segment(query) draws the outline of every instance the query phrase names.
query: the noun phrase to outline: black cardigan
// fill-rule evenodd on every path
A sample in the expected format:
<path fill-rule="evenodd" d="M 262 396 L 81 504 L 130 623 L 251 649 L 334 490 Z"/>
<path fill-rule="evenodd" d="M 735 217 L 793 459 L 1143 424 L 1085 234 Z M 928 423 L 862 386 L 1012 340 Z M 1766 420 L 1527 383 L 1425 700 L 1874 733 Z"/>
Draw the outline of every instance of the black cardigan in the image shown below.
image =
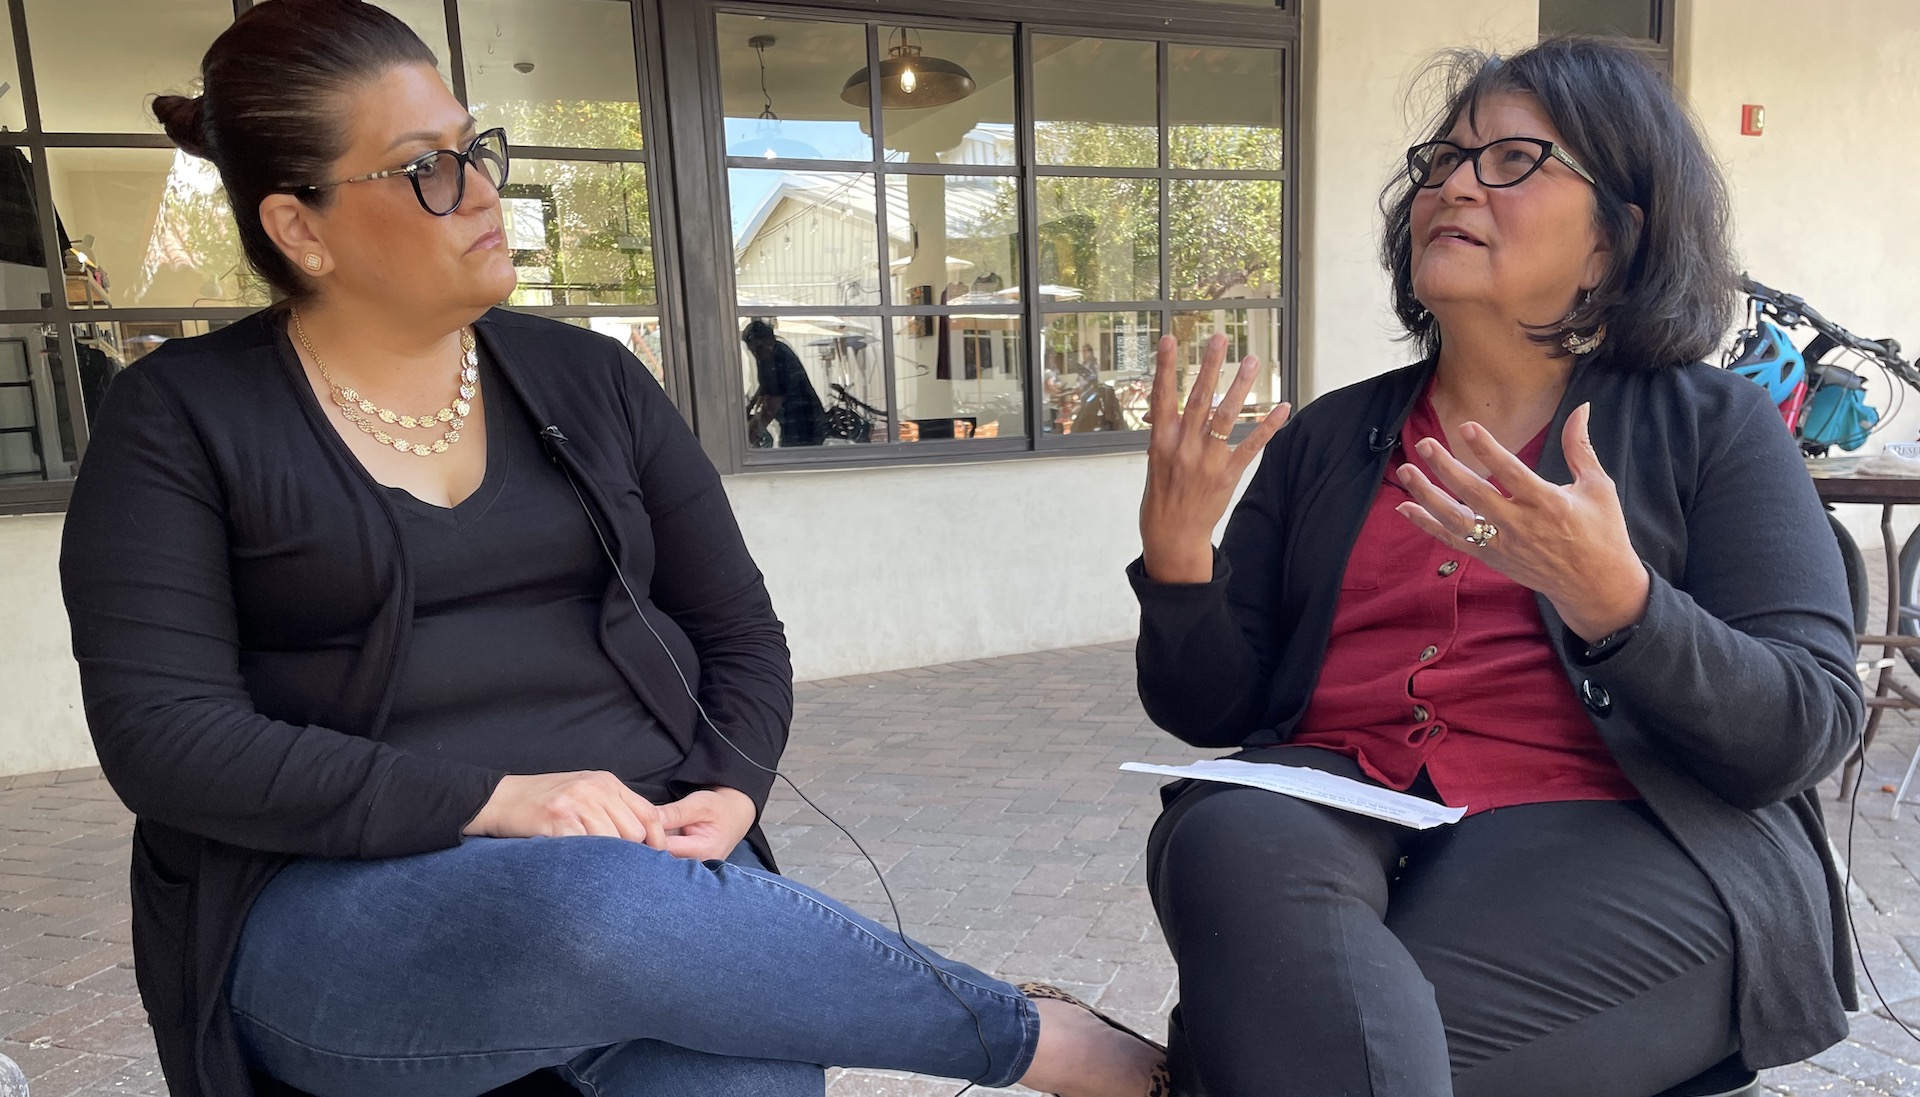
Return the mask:
<path fill-rule="evenodd" d="M 1593 660 L 1544 598 L 1538 600 L 1553 646 L 1604 741 L 1658 817 L 1711 879 L 1731 916 L 1737 946 L 1737 1006 L 1743 1058 L 1754 1069 L 1799 1060 L 1844 1038 L 1855 995 L 1840 886 L 1814 787 L 1858 745 L 1863 711 L 1844 572 L 1814 489 L 1791 439 L 1758 385 L 1706 365 L 1639 372 L 1578 365 L 1554 421 L 1538 472 L 1557 484 L 1570 482 L 1559 433 L 1571 409 L 1592 401 L 1591 433 L 1600 459 L 1618 486 L 1631 538 L 1652 578 L 1643 622 L 1625 645 Z M 1345 565 L 1409 412 L 1433 370 L 1422 363 L 1316 399 L 1274 438 L 1227 528 L 1210 584 L 1166 585 L 1150 582 L 1137 560 L 1129 572 L 1143 609 L 1136 668 L 1142 701 L 1154 722 L 1196 746 L 1221 748 L 1284 742 L 1300 722 L 1319 676 Z"/>
<path fill-rule="evenodd" d="M 393 504 L 330 425 L 277 326 L 261 313 L 208 336 L 171 341 L 116 379 L 101 411 L 67 517 L 60 566 L 89 726 L 107 779 L 136 816 L 131 883 L 136 973 L 172 1094 L 226 1097 L 251 1091 L 223 995 L 228 964 L 253 897 L 291 856 L 391 858 L 454 846 L 503 774 L 463 763 L 403 752 L 381 742 L 397 668 L 407 651 L 413 587 Z M 614 340 L 557 322 L 494 310 L 474 325 L 479 338 L 537 423 L 555 425 L 567 440 L 548 449 L 578 480 L 652 623 L 694 682 L 706 711 L 736 744 L 770 767 L 783 752 L 792 708 L 791 666 L 785 638 L 714 469 L 652 376 Z M 601 642 L 652 715 L 686 752 L 671 784 L 678 793 L 716 784 L 741 789 L 762 806 L 773 780 L 700 726 L 675 669 L 615 581 L 602 605 Z M 341 635 L 303 650 L 265 650 L 249 644 L 251 592 L 292 583 L 344 605 Z M 770 856 L 757 826 L 749 840 Z"/>

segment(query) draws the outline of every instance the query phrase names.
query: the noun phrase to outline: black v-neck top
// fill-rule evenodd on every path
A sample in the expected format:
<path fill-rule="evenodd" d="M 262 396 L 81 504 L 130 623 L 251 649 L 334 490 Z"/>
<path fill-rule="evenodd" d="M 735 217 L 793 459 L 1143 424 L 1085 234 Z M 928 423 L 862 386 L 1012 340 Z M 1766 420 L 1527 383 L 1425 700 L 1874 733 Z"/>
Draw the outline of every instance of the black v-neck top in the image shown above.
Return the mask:
<path fill-rule="evenodd" d="M 488 464 L 479 488 L 451 509 L 427 503 L 401 488 L 384 487 L 395 504 L 416 583 L 411 645 L 401 666 L 386 741 L 402 749 L 514 773 L 609 770 L 656 803 L 668 799 L 667 780 L 685 754 L 649 714 L 602 647 L 599 620 L 613 573 L 585 513 L 559 468 L 544 455 L 533 420 L 486 355 L 481 362 Z"/>
<path fill-rule="evenodd" d="M 629 775 L 645 772 L 660 744 L 634 733 L 635 715 L 618 707 L 606 725 L 579 712 L 530 712 L 527 692 L 502 688 L 500 667 L 462 666 L 456 648 L 415 635 L 421 566 L 402 530 L 404 505 L 366 475 L 308 382 L 278 312 L 265 312 L 204 336 L 172 340 L 117 376 L 100 409 L 64 527 L 61 572 L 89 724 L 103 769 L 136 817 L 130 869 L 136 973 L 170 1091 L 178 1097 L 244 1096 L 255 1090 L 224 999 L 229 963 L 253 898 L 291 856 L 374 858 L 407 856 L 454 846 L 506 771 L 454 758 L 458 745 L 477 755 L 518 734 L 532 765 L 568 765 L 556 729 L 618 747 L 595 765 Z M 738 789 L 764 805 L 792 718 L 791 666 L 782 627 L 734 518 L 723 483 L 684 419 L 641 363 L 619 341 L 554 320 L 494 309 L 473 325 L 490 365 L 488 396 L 510 393 L 553 440 L 510 460 L 504 489 L 479 522 L 517 512 L 516 493 L 550 453 L 575 479 L 633 590 L 602 589 L 597 621 L 563 637 L 576 660 L 555 673 L 597 675 L 603 653 L 683 759 L 665 781 L 673 798 L 714 785 Z M 404 672 L 422 690 L 430 672 L 465 677 L 477 694 L 518 714 L 462 709 L 473 719 L 445 723 L 412 700 L 405 730 L 390 711 Z M 502 652 L 545 658 L 552 647 L 510 635 L 430 591 L 428 617 L 456 614 L 475 645 L 483 628 Z M 485 607 L 504 616 L 528 610 L 489 555 L 468 569 L 497 587 Z M 582 538 L 521 522 L 504 531 L 533 551 Z M 585 693 L 512 667 L 516 679 L 576 707 Z M 757 825 L 747 839 L 764 860 L 772 853 Z"/>

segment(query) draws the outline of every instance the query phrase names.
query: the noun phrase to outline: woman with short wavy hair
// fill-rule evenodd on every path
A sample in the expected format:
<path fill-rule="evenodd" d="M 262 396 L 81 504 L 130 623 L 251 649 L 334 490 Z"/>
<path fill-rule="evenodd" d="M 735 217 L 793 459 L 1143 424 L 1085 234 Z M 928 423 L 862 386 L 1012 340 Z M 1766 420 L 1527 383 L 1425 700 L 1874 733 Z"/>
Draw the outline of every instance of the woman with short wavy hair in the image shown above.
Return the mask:
<path fill-rule="evenodd" d="M 1255 367 L 1246 361 L 1217 409 L 1209 403 L 1225 348 L 1217 338 L 1184 411 L 1174 405 L 1171 341 L 1162 342 L 1136 587 L 1142 609 L 1139 692 L 1152 719 L 1193 745 L 1237 749 L 1239 759 L 1317 768 L 1466 809 L 1459 824 L 1423 832 L 1253 789 L 1197 781 L 1171 785 L 1149 846 L 1149 886 L 1181 976 L 1171 1066 L 1180 1093 L 1649 1097 L 1731 1058 L 1753 1069 L 1806 1057 L 1843 1037 L 1853 993 L 1838 884 L 1813 787 L 1857 745 L 1862 709 L 1842 567 L 1799 452 L 1759 387 L 1703 363 L 1723 334 L 1734 300 L 1725 186 L 1691 122 L 1660 78 L 1626 47 L 1557 38 L 1505 59 L 1455 54 L 1449 102 L 1383 198 L 1394 308 L 1424 360 L 1319 398 L 1287 425 L 1280 408 L 1236 448 L 1227 440 Z M 1210 540 L 1242 473 L 1265 450 L 1217 551 Z"/>

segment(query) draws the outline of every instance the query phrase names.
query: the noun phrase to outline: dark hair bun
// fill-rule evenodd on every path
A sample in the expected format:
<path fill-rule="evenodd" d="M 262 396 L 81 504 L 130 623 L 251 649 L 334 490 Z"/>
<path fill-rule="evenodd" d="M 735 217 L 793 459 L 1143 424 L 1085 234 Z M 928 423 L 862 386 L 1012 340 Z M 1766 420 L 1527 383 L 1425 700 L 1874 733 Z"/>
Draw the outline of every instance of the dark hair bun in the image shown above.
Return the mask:
<path fill-rule="evenodd" d="M 376 5 L 355 0 L 255 0 L 212 42 L 198 67 L 204 96 L 165 94 L 154 97 L 149 107 L 173 144 L 186 153 L 209 161 L 218 170 L 248 263 L 283 296 L 296 299 L 311 292 L 311 280 L 292 263 L 264 228 L 258 208 L 268 195 L 289 193 L 290 185 L 328 178 L 352 139 L 350 111 L 344 110 L 374 81 L 398 65 L 436 65 L 435 55 L 405 23 Z M 299 191 L 300 200 L 318 208 L 330 202 L 331 191 Z"/>
<path fill-rule="evenodd" d="M 204 98 L 198 96 L 190 98 L 176 95 L 160 95 L 152 103 L 152 112 L 164 128 L 169 139 L 181 150 L 196 157 L 207 158 L 203 105 Z"/>

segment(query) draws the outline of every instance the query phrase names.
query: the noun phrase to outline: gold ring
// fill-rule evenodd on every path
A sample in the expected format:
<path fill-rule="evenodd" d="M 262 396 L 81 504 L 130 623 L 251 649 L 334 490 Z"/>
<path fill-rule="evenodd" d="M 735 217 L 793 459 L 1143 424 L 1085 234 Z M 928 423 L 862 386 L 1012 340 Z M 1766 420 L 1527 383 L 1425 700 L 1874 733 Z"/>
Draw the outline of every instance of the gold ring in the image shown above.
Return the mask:
<path fill-rule="evenodd" d="M 1230 442 L 1230 434 L 1222 433 L 1209 426 L 1206 431 L 1209 436 L 1222 442 Z"/>
<path fill-rule="evenodd" d="M 1478 548 L 1486 546 L 1499 532 L 1498 527 L 1486 520 L 1484 516 L 1476 514 L 1473 517 L 1473 524 L 1469 532 L 1463 538 L 1468 545 Z"/>

